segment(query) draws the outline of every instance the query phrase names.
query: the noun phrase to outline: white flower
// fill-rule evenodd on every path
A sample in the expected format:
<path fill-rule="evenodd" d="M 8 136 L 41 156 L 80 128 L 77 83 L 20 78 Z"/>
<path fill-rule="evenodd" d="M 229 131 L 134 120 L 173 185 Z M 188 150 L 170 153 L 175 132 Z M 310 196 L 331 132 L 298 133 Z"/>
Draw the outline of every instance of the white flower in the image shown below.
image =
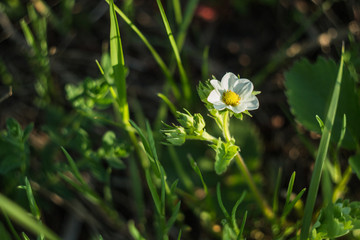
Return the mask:
<path fill-rule="evenodd" d="M 227 108 L 235 113 L 240 113 L 246 110 L 255 110 L 259 108 L 259 102 L 256 96 L 252 94 L 254 86 L 248 79 L 243 78 L 239 78 L 231 72 L 225 74 L 221 80 L 221 82 L 215 79 L 209 81 L 214 88 L 210 93 L 207 99 L 208 102 L 212 103 L 215 109 L 220 110 Z"/>

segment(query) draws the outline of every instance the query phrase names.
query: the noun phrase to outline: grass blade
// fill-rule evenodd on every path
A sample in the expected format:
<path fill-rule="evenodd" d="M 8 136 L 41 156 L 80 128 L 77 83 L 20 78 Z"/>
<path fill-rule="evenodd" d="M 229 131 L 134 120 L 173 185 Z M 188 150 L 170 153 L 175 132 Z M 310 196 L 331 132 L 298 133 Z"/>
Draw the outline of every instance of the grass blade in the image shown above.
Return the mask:
<path fill-rule="evenodd" d="M 180 209 L 181 201 L 179 201 L 175 207 L 175 208 L 173 212 L 166 225 L 166 227 L 165 232 L 167 233 L 173 225 L 174 224 L 176 220 Z"/>
<path fill-rule="evenodd" d="M 290 179 L 288 187 L 286 200 L 285 204 L 285 208 L 289 203 L 290 201 L 290 197 L 292 192 L 295 179 L 295 177 L 296 173 L 294 171 Z"/>
<path fill-rule="evenodd" d="M 182 19 L 182 13 L 181 9 L 180 2 L 179 0 L 173 0 L 173 5 L 175 17 L 176 22 L 179 26 L 181 24 L 183 20 Z"/>
<path fill-rule="evenodd" d="M 130 220 L 128 224 L 129 231 L 132 237 L 136 240 L 145 240 L 145 239 L 140 233 L 138 229 L 137 229 L 133 220 Z"/>
<path fill-rule="evenodd" d="M 244 199 L 246 195 L 246 191 L 245 190 L 237 201 L 232 210 L 231 216 L 232 222 L 233 227 L 238 234 L 239 230 L 236 222 L 236 212 L 238 207 Z"/>
<path fill-rule="evenodd" d="M 4 214 L 8 215 L 8 216 L 22 226 L 30 231 L 35 234 L 44 235 L 47 239 L 52 240 L 60 240 L 60 236 L 59 238 L 55 233 L 39 222 L 35 218 L 31 217 L 31 214 L 26 211 L 18 205 L 0 193 L 0 208 Z"/>
<path fill-rule="evenodd" d="M 195 161 L 191 155 L 188 155 L 188 158 L 190 162 L 190 164 L 192 168 L 198 176 L 199 176 L 203 186 L 205 194 L 206 194 L 207 197 L 208 193 L 208 188 L 205 182 L 201 172 L 200 169 Z"/>
<path fill-rule="evenodd" d="M 309 232 L 314 207 L 317 196 L 319 186 L 323 167 L 326 157 L 330 140 L 332 127 L 334 123 L 335 116 L 339 98 L 342 79 L 344 60 L 344 43 L 342 49 L 342 54 L 340 62 L 340 65 L 332 96 L 326 119 L 322 137 L 321 138 L 319 149 L 316 160 L 315 161 L 315 165 L 306 202 L 302 228 L 301 227 L 301 232 L 300 239 L 303 240 L 307 239 Z"/>
<path fill-rule="evenodd" d="M 232 222 L 228 220 L 230 220 L 230 216 L 223 204 L 221 196 L 220 183 L 218 183 L 217 186 L 217 197 L 219 205 L 222 211 L 229 223 L 230 223 Z"/>
<path fill-rule="evenodd" d="M 110 49 L 111 64 L 113 69 L 114 75 L 114 80 L 117 91 L 117 97 L 119 106 L 119 110 L 123 123 L 127 123 L 129 120 L 129 112 L 126 93 L 125 65 L 124 57 L 123 52 L 119 28 L 116 13 L 115 13 L 113 0 L 110 0 Z"/>
<path fill-rule="evenodd" d="M 149 187 L 150 191 L 151 194 L 157 211 L 160 216 L 161 214 L 161 205 L 162 205 L 158 194 L 156 190 L 156 188 L 153 182 L 152 181 L 151 177 L 150 170 L 147 168 L 145 172 L 146 179 Z"/>
<path fill-rule="evenodd" d="M 73 159 L 65 149 L 61 145 L 61 149 L 65 155 L 69 163 L 70 167 L 72 170 L 72 172 L 77 180 L 83 185 L 86 185 L 86 183 L 84 179 L 83 179 L 75 162 Z"/>
<path fill-rule="evenodd" d="M 195 12 L 196 8 L 198 4 L 199 0 L 189 0 L 187 6 L 186 6 L 184 18 L 180 26 L 180 28 L 177 34 L 177 36 L 176 40 L 177 46 L 180 51 L 183 47 L 185 41 L 186 35 L 187 30 L 190 25 L 191 22 Z"/>
<path fill-rule="evenodd" d="M 184 97 L 187 102 L 191 97 L 191 91 L 188 78 L 185 71 L 182 63 L 177 45 L 174 37 L 168 20 L 165 13 L 164 9 L 160 0 L 157 0 L 157 2 L 162 18 L 168 37 L 172 48 L 175 55 L 175 58 L 177 62 L 179 70 L 182 85 Z"/>
<path fill-rule="evenodd" d="M 303 188 L 300 192 L 295 198 L 295 199 L 288 204 L 286 206 L 284 209 L 282 216 L 282 218 L 285 218 L 290 212 L 293 208 L 297 202 L 302 196 L 305 193 L 306 189 L 307 188 Z"/>
<path fill-rule="evenodd" d="M 158 97 L 159 97 L 166 103 L 170 110 L 173 115 L 176 116 L 177 114 L 177 112 L 176 114 L 177 110 L 175 106 L 164 94 L 160 93 L 158 93 Z"/>
<path fill-rule="evenodd" d="M 174 82 L 172 75 L 169 69 L 161 57 L 155 49 L 148 40 L 142 33 L 126 15 L 123 11 L 121 11 L 114 3 L 114 8 L 115 10 L 119 15 L 128 25 L 139 37 L 143 42 L 149 50 L 155 60 L 163 72 L 171 86 L 175 97 L 178 99 L 180 96 L 180 92 L 178 88 Z M 104 0 L 109 4 L 110 4 L 110 0 Z"/>
<path fill-rule="evenodd" d="M 245 211 L 242 222 L 238 236 L 237 240 L 240 240 L 242 237 L 246 221 L 247 217 L 247 213 L 249 212 Z"/>
<path fill-rule="evenodd" d="M 40 220 L 41 214 L 40 216 L 40 211 L 37 205 L 34 197 L 33 194 L 31 186 L 26 176 L 25 178 L 25 187 L 27 195 L 27 196 L 29 203 L 30 209 L 34 217 L 38 220 Z"/>

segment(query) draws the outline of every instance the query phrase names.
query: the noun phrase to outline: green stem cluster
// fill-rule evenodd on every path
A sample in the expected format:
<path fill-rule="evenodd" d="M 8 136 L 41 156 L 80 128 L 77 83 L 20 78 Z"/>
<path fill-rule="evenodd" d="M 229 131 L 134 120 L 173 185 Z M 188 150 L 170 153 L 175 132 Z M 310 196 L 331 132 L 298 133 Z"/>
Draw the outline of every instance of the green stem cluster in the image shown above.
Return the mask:
<path fill-rule="evenodd" d="M 261 209 L 264 215 L 267 219 L 272 220 L 276 217 L 273 211 L 269 206 L 266 200 L 258 189 L 249 170 L 248 170 L 247 166 L 239 152 L 238 151 L 235 157 L 236 161 L 236 162 L 248 185 L 250 189 L 254 196 L 257 203 Z M 223 134 L 225 139 L 229 142 L 232 138 L 230 134 L 229 127 L 229 111 L 226 111 L 224 115 L 223 122 Z"/>

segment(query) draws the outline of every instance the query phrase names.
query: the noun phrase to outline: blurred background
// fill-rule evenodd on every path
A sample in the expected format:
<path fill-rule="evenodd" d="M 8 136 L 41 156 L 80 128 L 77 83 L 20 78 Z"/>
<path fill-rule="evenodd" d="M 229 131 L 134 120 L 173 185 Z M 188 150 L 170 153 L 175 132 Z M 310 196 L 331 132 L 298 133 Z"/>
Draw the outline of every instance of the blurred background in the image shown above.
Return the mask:
<path fill-rule="evenodd" d="M 41 1 L 3 0 L 0 5 L 0 129 L 4 132 L 9 118 L 15 119 L 23 129 L 33 124 L 32 131 L 15 146 L 2 138 L 0 145 L 0 181 L 0 192 L 28 209 L 25 193 L 16 187 L 24 184 L 24 175 L 29 178 L 45 224 L 65 239 L 90 239 L 99 232 L 106 239 L 131 239 L 127 229 L 114 224 L 110 214 L 106 214 L 97 206 L 58 177 L 57 173 L 61 171 L 66 175 L 66 159 L 58 146 L 63 146 L 76 161 L 83 176 L 94 191 L 102 195 L 104 184 L 111 183 L 114 207 L 123 220 L 139 219 L 136 208 L 143 208 L 146 220 L 142 225 L 151 226 L 153 206 L 141 169 L 137 176 L 144 194 L 142 206 L 137 205 L 132 190 L 134 180 L 129 167 L 133 150 L 122 131 L 114 124 L 105 120 L 112 114 L 105 100 L 101 101 L 102 88 L 95 81 L 102 77 L 95 60 L 106 66 L 109 48 L 109 6 L 105 0 L 57 0 Z M 242 154 L 260 187 L 270 199 L 274 191 L 278 169 L 282 168 L 281 189 L 285 189 L 293 171 L 297 172 L 294 193 L 309 185 L 315 152 L 321 135 L 304 129 L 293 117 L 285 96 L 284 74 L 296 60 L 305 57 L 314 62 L 319 56 L 339 62 L 342 42 L 356 51 L 360 49 L 360 2 L 356 0 L 241 0 L 201 0 L 197 1 L 179 1 L 184 14 L 190 2 L 195 2 L 181 53 L 182 60 L 190 81 L 192 96 L 190 103 L 186 103 L 171 94 L 167 95 L 179 109 L 186 107 L 193 112 L 201 112 L 206 117 L 206 110 L 197 95 L 196 88 L 199 82 L 215 77 L 220 80 L 227 71 L 252 80 L 256 89 L 262 92 L 259 96 L 260 108 L 242 122 L 234 122 L 232 130 L 242 150 Z M 118 16 L 127 72 L 127 91 L 131 117 L 143 128 L 145 119 L 150 120 L 168 178 L 173 181 L 179 177 L 178 166 L 170 158 L 191 155 L 198 163 L 210 188 L 222 179 L 225 205 L 235 202 L 240 193 L 237 189 L 245 183 L 235 167 L 220 177 L 215 175 L 212 167 L 213 155 L 203 143 L 191 142 L 169 151 L 160 143 L 165 141 L 159 133 L 160 124 L 158 110 L 162 101 L 156 94 L 165 92 L 166 78 L 144 43 L 123 19 Z M 175 63 L 156 1 L 144 0 L 123 0 L 114 2 L 142 32 L 167 64 Z M 183 239 L 218 239 L 219 220 L 214 220 L 207 229 L 201 222 L 205 221 L 195 206 L 183 199 L 182 208 Z M 243 204 L 249 209 L 248 239 L 271 239 L 271 228 L 261 220 L 256 220 L 260 214 L 249 196 Z M 162 1 L 175 37 L 181 29 L 172 1 Z M 198 200 L 194 204 L 200 204 L 203 197 L 200 181 L 193 171 L 189 178 Z M 360 199 L 355 182 L 349 181 L 349 195 L 354 199 Z M 185 172 L 192 172 L 187 160 L 180 159 Z M 176 122 L 169 112 L 162 121 L 169 123 Z M 344 159 L 354 152 L 342 149 L 341 155 Z M 216 127 L 207 120 L 209 131 L 216 131 Z M 179 74 L 175 70 L 174 77 L 180 87 Z M 186 183 L 180 181 L 179 187 L 186 189 Z M 111 174 L 106 173 L 109 165 L 113 167 Z M 110 130 L 114 135 L 102 137 Z M 2 225 L 6 228 L 4 218 L 0 218 Z M 88 98 L 81 98 L 79 92 L 85 94 Z M 101 151 L 114 154 L 108 157 Z M 295 211 L 292 218 L 299 218 Z M 122 146 L 115 150 L 113 145 Z"/>

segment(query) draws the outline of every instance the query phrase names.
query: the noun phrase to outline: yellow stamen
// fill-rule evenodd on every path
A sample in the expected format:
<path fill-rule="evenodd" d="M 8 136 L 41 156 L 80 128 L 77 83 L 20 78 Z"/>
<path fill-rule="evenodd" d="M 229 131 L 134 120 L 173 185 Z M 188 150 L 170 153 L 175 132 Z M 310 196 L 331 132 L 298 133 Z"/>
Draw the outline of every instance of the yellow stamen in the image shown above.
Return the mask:
<path fill-rule="evenodd" d="M 241 99 L 239 95 L 234 92 L 230 90 L 229 90 L 225 92 L 224 92 L 222 97 L 222 101 L 227 105 L 229 105 L 233 106 L 233 107 L 238 105 Z"/>

